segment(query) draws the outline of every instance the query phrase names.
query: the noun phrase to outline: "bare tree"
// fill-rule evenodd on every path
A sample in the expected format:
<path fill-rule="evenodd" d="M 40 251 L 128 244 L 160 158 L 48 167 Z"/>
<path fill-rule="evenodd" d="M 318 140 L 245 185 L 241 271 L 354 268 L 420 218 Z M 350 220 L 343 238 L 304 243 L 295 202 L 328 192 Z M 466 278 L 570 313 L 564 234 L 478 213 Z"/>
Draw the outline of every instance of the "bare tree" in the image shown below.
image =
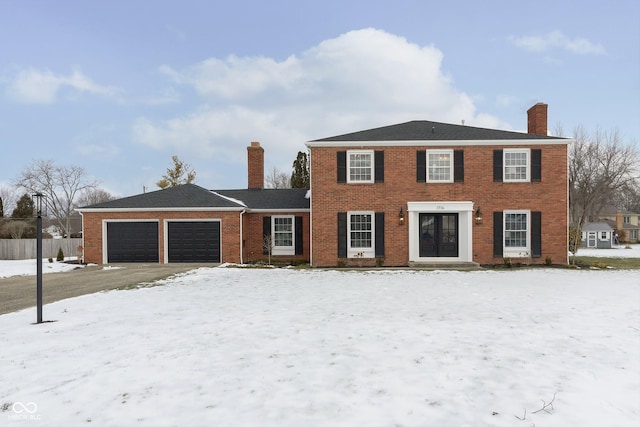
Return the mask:
<path fill-rule="evenodd" d="M 77 204 L 79 206 L 88 206 L 113 200 L 117 198 L 105 190 L 100 188 L 88 188 L 82 191 Z"/>
<path fill-rule="evenodd" d="M 172 156 L 173 168 L 167 168 L 167 173 L 163 176 L 161 180 L 156 183 L 157 186 L 163 189 L 176 186 L 190 183 L 194 181 L 196 176 L 196 172 L 192 170 L 190 165 L 183 162 L 179 159 L 177 155 Z"/>
<path fill-rule="evenodd" d="M 582 127 L 576 129 L 574 136 L 575 142 L 569 146 L 569 196 L 570 224 L 580 230 L 590 217 L 596 216 L 606 206 L 614 203 L 618 193 L 625 187 L 634 183 L 638 172 L 638 153 L 632 145 L 624 145 L 618 132 L 614 131 L 607 132 L 597 131 L 590 137 Z"/>
<path fill-rule="evenodd" d="M 16 190 L 4 185 L 0 184 L 0 198 L 2 201 L 2 205 L 4 216 L 8 216 L 8 213 L 12 211 L 15 207 L 16 203 L 18 199 L 18 193 Z"/>
<path fill-rule="evenodd" d="M 271 171 L 265 178 L 266 188 L 272 188 L 276 189 L 287 188 L 291 188 L 291 183 L 290 178 L 288 174 L 279 170 L 275 166 Z"/>
<path fill-rule="evenodd" d="M 17 185 L 32 194 L 41 193 L 45 196 L 43 200 L 47 209 L 47 213 L 55 217 L 59 225 L 68 237 L 70 236 L 70 218 L 73 212 L 76 199 L 83 191 L 96 188 L 97 182 L 89 179 L 83 168 L 76 166 L 58 166 L 51 160 L 38 160 L 25 168 L 17 180 Z"/>

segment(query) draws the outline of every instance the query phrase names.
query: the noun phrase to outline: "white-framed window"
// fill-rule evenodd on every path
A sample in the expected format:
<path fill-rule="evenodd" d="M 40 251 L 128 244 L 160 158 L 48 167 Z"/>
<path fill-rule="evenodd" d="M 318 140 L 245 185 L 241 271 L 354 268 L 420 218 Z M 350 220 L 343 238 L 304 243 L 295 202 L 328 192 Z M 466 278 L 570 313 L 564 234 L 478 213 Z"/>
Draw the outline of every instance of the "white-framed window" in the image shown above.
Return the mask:
<path fill-rule="evenodd" d="M 427 150 L 427 182 L 453 182 L 453 150 Z"/>
<path fill-rule="evenodd" d="M 504 211 L 503 220 L 504 221 L 503 228 L 504 231 L 503 236 L 504 241 L 503 251 L 504 257 L 526 257 L 531 255 L 531 242 L 530 211 L 520 210 L 512 210 L 510 211 Z"/>
<path fill-rule="evenodd" d="M 626 224 L 630 224 L 630 216 L 623 216 L 623 223 Z"/>
<path fill-rule="evenodd" d="M 272 222 L 271 227 L 272 236 L 271 236 L 273 244 L 272 253 L 274 255 L 295 255 L 295 248 L 294 244 L 295 240 L 294 232 L 294 216 L 272 216 L 271 219 Z"/>
<path fill-rule="evenodd" d="M 375 250 L 374 246 L 375 238 L 374 234 L 375 226 L 374 227 L 375 216 L 374 212 L 361 212 L 348 212 L 347 215 L 347 256 L 350 258 L 371 258 L 375 257 Z"/>
<path fill-rule="evenodd" d="M 530 149 L 503 149 L 503 182 L 530 182 Z"/>
<path fill-rule="evenodd" d="M 609 233 L 607 232 L 601 232 L 600 236 L 600 240 L 604 241 L 609 240 Z"/>
<path fill-rule="evenodd" d="M 636 229 L 632 229 L 630 230 L 629 231 L 629 239 L 632 240 L 638 240 L 638 230 Z"/>
<path fill-rule="evenodd" d="M 374 183 L 374 150 L 347 150 L 347 183 Z"/>

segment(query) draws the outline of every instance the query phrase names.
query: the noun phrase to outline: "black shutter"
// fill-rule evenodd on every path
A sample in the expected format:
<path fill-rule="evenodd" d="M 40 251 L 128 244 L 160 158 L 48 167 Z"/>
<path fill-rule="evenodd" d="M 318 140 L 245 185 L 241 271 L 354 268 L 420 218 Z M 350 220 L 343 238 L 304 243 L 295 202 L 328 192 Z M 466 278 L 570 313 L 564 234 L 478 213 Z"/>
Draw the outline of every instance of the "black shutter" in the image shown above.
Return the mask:
<path fill-rule="evenodd" d="M 454 150 L 454 182 L 464 182 L 464 150 Z"/>
<path fill-rule="evenodd" d="M 384 219 L 385 215 L 384 212 L 376 212 L 375 215 L 375 257 L 385 257 L 384 236 L 384 229 L 385 231 L 384 223 Z"/>
<path fill-rule="evenodd" d="M 416 152 L 416 171 L 417 177 L 416 175 L 417 182 L 426 182 L 426 151 L 422 150 Z"/>
<path fill-rule="evenodd" d="M 263 217 L 263 241 L 262 239 L 263 245 L 263 255 L 268 255 L 269 251 L 267 245 L 263 244 L 265 243 L 265 238 L 267 235 L 270 240 L 272 238 L 271 233 L 271 218 L 270 216 L 267 216 Z M 271 242 L 272 244 L 273 246 L 273 242 Z"/>
<path fill-rule="evenodd" d="M 338 215 L 338 258 L 347 258 L 347 212 L 339 212 Z"/>
<path fill-rule="evenodd" d="M 337 154 L 337 183 L 347 183 L 346 174 L 347 170 L 346 163 L 346 151 L 338 151 Z"/>
<path fill-rule="evenodd" d="M 384 182 L 384 151 L 375 151 L 374 156 L 374 162 L 375 166 L 374 171 L 375 182 L 380 183 Z"/>
<path fill-rule="evenodd" d="M 499 258 L 503 257 L 503 212 L 493 212 L 493 236 L 494 256 Z"/>
<path fill-rule="evenodd" d="M 303 218 L 300 216 L 296 216 L 295 219 L 295 255 L 303 255 Z"/>
<path fill-rule="evenodd" d="M 531 149 L 531 182 L 541 182 L 541 149 Z"/>
<path fill-rule="evenodd" d="M 542 235 L 541 230 L 541 212 L 535 211 L 531 213 L 531 243 L 532 257 L 536 258 L 542 256 L 542 246 L 541 239 Z"/>
<path fill-rule="evenodd" d="M 503 150 L 493 150 L 493 178 L 494 182 L 503 182 Z"/>

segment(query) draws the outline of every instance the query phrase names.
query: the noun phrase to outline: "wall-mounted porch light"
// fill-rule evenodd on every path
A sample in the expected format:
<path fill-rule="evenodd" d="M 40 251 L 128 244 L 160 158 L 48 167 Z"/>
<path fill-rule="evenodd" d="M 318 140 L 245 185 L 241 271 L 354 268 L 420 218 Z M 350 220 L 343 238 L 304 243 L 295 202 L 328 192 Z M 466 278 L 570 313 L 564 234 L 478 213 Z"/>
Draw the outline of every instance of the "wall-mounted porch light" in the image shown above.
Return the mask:
<path fill-rule="evenodd" d="M 402 225 L 404 224 L 405 215 L 403 210 L 401 206 L 399 213 L 399 224 Z"/>
<path fill-rule="evenodd" d="M 480 208 L 479 207 L 476 209 L 475 216 L 475 223 L 479 225 L 480 224 L 482 224 L 482 216 Z"/>

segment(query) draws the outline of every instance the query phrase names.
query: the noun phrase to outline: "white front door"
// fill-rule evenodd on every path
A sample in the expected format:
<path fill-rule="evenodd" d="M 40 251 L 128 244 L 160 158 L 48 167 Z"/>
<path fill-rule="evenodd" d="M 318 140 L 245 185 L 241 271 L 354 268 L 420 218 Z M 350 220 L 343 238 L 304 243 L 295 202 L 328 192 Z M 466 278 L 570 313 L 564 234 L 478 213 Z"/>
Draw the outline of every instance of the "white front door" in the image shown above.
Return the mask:
<path fill-rule="evenodd" d="M 595 248 L 597 245 L 597 232 L 588 232 L 587 237 L 587 247 Z"/>

